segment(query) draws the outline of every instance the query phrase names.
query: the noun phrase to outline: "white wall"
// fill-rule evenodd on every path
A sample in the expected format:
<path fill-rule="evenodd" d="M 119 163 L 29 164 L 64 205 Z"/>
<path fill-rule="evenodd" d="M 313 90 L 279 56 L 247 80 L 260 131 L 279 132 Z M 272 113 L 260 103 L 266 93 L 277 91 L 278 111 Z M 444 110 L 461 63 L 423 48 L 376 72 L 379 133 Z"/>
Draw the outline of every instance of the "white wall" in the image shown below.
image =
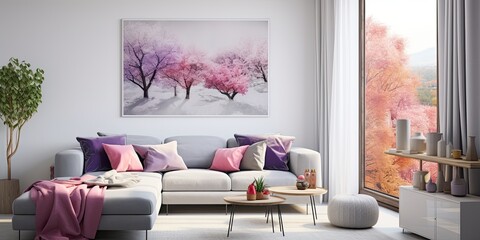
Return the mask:
<path fill-rule="evenodd" d="M 163 138 L 174 135 L 199 134 L 215 135 L 227 138 L 236 133 L 271 133 L 275 132 L 297 136 L 295 146 L 303 146 L 315 149 L 314 118 L 314 0 L 139 0 L 71 0 L 29 0 L 1 0 L 0 5 L 0 65 L 5 65 L 10 57 L 17 57 L 45 70 L 45 81 L 43 85 L 43 101 L 36 114 L 25 126 L 19 151 L 13 158 L 13 177 L 20 178 L 22 189 L 38 179 L 47 178 L 56 151 L 77 145 L 75 136 L 94 136 L 97 131 L 121 133 L 153 135 Z M 121 18 L 270 18 L 270 74 L 269 78 L 270 114 L 269 118 L 121 118 L 121 103 Z M 2 136 L 0 144 L 0 178 L 5 178 L 6 174 L 4 159 L 5 143 Z M 5 127 L 1 126 L 0 134 L 5 137 Z"/>

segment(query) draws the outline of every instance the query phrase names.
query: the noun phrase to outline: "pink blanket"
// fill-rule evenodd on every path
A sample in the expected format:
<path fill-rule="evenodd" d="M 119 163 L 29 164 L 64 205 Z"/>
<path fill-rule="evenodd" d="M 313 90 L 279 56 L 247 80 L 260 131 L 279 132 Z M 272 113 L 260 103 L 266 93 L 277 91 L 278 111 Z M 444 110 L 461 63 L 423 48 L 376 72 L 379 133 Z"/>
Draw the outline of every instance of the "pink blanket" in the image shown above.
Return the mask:
<path fill-rule="evenodd" d="M 47 240 L 88 239 L 94 239 L 100 220 L 104 199 L 105 187 L 94 186 L 88 189 L 86 184 L 82 184 L 82 181 L 94 178 L 96 177 L 87 175 L 81 178 L 65 180 L 39 181 L 33 184 L 26 191 L 30 190 L 30 195 L 36 204 L 36 240 L 49 239 Z"/>

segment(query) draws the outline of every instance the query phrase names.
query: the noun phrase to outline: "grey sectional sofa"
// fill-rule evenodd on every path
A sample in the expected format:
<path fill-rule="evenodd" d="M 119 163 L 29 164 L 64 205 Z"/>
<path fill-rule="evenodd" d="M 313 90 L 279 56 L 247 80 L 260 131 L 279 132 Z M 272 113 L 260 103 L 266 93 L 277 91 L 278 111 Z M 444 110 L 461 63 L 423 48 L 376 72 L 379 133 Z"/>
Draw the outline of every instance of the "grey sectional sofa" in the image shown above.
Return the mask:
<path fill-rule="evenodd" d="M 127 188 L 109 188 L 106 192 L 99 230 L 148 230 L 152 229 L 162 204 L 167 207 L 171 204 L 179 205 L 192 204 L 198 205 L 207 204 L 225 204 L 223 196 L 243 194 L 255 177 L 265 176 L 266 184 L 270 186 L 295 185 L 296 176 L 301 175 L 306 168 L 315 168 L 317 172 L 317 186 L 322 186 L 321 179 L 320 153 L 304 148 L 292 148 L 289 154 L 290 159 L 289 164 L 290 171 L 265 170 L 261 171 L 242 171 L 230 173 L 219 172 L 208 169 L 212 162 L 216 149 L 237 146 L 235 139 L 225 139 L 213 136 L 178 136 L 166 138 L 163 142 L 177 141 L 179 155 L 183 158 L 188 170 L 171 171 L 163 174 L 157 173 L 140 172 L 139 176 L 141 180 L 137 185 Z M 56 154 L 55 163 L 55 177 L 74 177 L 83 175 L 83 153 L 79 148 L 62 151 Z M 14 202 L 12 224 L 14 230 L 35 230 L 35 206 L 28 193 L 24 193 Z M 154 140 L 135 137 L 127 135 L 127 144 L 158 144 Z M 310 200 L 308 198 L 294 197 L 288 197 L 286 203 L 305 204 Z M 102 174 L 102 172 L 97 172 L 89 174 Z"/>

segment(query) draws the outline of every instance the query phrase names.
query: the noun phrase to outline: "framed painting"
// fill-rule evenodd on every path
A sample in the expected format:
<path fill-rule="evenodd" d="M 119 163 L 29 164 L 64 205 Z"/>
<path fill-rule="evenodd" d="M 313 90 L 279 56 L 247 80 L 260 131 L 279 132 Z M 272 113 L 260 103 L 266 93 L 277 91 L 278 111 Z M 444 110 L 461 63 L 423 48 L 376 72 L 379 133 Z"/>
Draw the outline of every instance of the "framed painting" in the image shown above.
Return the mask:
<path fill-rule="evenodd" d="M 251 116 L 264 117 L 268 116 L 269 95 L 268 52 L 269 21 L 265 19 L 245 20 L 168 20 L 146 19 L 122 19 L 122 117 L 207 116 Z"/>

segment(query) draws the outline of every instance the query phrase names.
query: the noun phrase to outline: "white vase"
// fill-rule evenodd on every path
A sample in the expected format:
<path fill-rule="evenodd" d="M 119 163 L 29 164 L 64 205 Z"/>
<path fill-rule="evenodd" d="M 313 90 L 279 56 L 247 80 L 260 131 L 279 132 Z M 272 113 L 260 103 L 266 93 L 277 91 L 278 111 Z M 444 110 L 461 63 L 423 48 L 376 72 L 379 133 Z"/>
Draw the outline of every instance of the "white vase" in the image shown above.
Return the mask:
<path fill-rule="evenodd" d="M 410 141 L 410 149 L 412 152 L 413 153 L 415 152 L 422 153 L 426 151 L 426 139 L 424 135 L 420 132 L 415 132 L 411 138 Z"/>
<path fill-rule="evenodd" d="M 431 156 L 436 156 L 437 154 L 437 146 L 438 140 L 439 142 L 442 137 L 442 133 L 432 132 L 426 134 L 426 155 Z"/>
<path fill-rule="evenodd" d="M 407 119 L 397 119 L 396 124 L 396 149 L 399 150 L 409 150 L 410 148 L 409 144 L 410 136 L 410 121 Z"/>
<path fill-rule="evenodd" d="M 415 171 L 413 177 L 413 186 L 414 188 L 418 188 L 420 190 L 425 190 L 425 183 L 426 185 L 425 177 L 428 173 L 428 171 Z"/>
<path fill-rule="evenodd" d="M 443 141 L 443 137 L 441 140 L 437 142 L 437 156 L 440 157 L 445 157 L 446 155 L 446 143 L 444 139 Z"/>
<path fill-rule="evenodd" d="M 452 158 L 452 157 L 451 153 L 453 149 L 453 145 L 450 141 L 446 146 L 446 157 L 448 158 Z"/>

